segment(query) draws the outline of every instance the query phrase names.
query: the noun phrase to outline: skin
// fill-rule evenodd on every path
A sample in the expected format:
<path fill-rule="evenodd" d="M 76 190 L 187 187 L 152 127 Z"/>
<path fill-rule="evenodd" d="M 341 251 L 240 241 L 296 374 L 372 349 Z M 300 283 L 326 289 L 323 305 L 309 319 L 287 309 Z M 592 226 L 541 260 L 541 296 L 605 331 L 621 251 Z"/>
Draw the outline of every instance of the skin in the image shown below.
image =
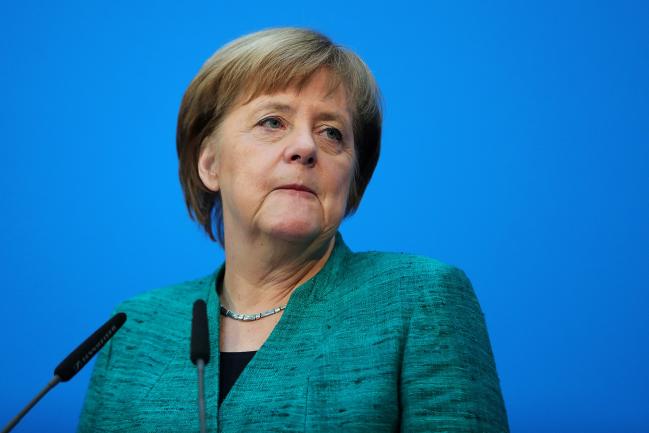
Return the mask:
<path fill-rule="evenodd" d="M 322 69 L 314 74 L 300 91 L 294 87 L 272 95 L 262 95 L 243 105 L 239 104 L 229 111 L 217 130 L 205 142 L 199 157 L 199 176 L 208 189 L 221 192 L 224 226 L 226 265 L 221 300 L 225 307 L 241 313 L 258 313 L 287 303 L 293 290 L 321 270 L 333 250 L 335 233 L 343 219 L 356 158 L 353 139 L 352 118 L 344 88 L 340 87 L 327 95 L 328 70 Z M 282 312 L 257 321 L 243 322 L 221 316 L 220 351 L 247 351 L 259 349 L 281 317 Z M 291 184 L 300 184 L 312 189 L 314 193 L 281 188 Z"/>

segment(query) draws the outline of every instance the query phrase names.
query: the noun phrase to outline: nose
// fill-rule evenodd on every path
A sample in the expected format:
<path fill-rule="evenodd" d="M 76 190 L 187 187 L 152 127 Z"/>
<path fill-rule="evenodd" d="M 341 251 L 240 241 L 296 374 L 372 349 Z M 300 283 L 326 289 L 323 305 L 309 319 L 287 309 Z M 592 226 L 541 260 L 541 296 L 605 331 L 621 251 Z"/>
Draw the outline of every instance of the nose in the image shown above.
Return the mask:
<path fill-rule="evenodd" d="M 310 130 L 307 127 L 302 130 L 295 130 L 293 135 L 289 137 L 289 143 L 286 147 L 284 157 L 287 163 L 299 163 L 311 167 L 315 165 L 317 161 L 317 146 L 312 135 Z"/>

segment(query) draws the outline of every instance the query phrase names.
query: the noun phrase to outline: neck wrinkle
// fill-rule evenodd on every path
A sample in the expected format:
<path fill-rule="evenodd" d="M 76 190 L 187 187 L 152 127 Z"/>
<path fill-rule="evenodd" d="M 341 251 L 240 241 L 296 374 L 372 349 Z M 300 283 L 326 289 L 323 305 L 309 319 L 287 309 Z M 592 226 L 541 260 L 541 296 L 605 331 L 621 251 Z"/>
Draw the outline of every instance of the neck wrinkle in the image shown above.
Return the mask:
<path fill-rule="evenodd" d="M 287 304 L 290 297 L 294 290 L 317 274 L 324 266 L 331 255 L 335 244 L 335 235 L 319 246 L 313 242 L 311 248 L 304 249 L 302 255 L 291 259 L 284 256 L 281 260 L 263 260 L 263 254 L 234 254 L 226 250 L 226 264 L 221 291 L 221 301 L 223 306 L 240 313 L 253 314 Z"/>

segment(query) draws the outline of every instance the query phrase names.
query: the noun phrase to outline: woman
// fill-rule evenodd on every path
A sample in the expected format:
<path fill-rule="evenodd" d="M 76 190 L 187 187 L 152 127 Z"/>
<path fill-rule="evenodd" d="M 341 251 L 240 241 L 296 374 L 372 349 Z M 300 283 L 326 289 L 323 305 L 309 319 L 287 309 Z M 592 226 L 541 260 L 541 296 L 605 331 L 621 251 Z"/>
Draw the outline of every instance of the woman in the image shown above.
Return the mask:
<path fill-rule="evenodd" d="M 262 31 L 237 39 L 216 52 L 204 65 L 187 90 L 180 108 L 177 136 L 181 180 L 189 213 L 225 251 L 225 264 L 206 277 L 143 294 L 120 305 L 130 320 L 98 356 L 78 431 L 190 432 L 198 430 L 196 370 L 187 356 L 193 302 L 204 298 L 208 305 L 212 358 L 204 373 L 208 430 L 225 432 L 272 431 L 422 432 L 427 431 L 508 431 L 506 414 L 484 319 L 468 279 L 461 270 L 432 259 L 397 253 L 352 253 L 337 230 L 344 218 L 356 210 L 378 160 L 381 128 L 379 91 L 369 70 L 357 56 L 318 33 L 304 29 L 285 28 Z"/>

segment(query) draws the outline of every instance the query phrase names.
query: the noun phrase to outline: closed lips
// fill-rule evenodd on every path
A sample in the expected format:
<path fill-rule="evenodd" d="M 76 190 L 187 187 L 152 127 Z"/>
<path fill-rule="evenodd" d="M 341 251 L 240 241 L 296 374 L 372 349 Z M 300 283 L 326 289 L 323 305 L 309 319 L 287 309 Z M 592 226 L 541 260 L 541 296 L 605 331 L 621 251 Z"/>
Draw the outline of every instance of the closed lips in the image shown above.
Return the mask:
<path fill-rule="evenodd" d="M 292 185 L 287 185 L 279 187 L 278 189 L 289 189 L 301 191 L 305 191 L 311 193 L 315 195 L 315 192 L 311 189 L 305 186 L 296 184 L 290 184 Z"/>

